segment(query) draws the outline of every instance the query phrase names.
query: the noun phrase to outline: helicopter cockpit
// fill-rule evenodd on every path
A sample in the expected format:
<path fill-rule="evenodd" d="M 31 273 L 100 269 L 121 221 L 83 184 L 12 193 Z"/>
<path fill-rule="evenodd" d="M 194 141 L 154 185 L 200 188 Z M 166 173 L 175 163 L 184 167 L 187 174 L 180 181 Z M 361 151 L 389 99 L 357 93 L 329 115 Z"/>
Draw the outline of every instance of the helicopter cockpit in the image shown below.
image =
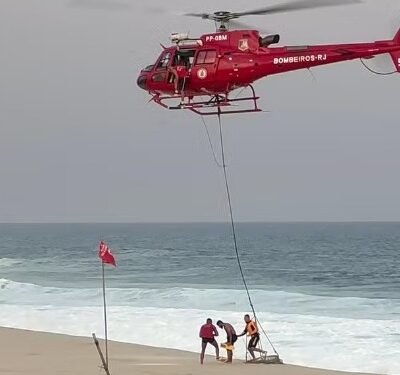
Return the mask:
<path fill-rule="evenodd" d="M 142 69 L 141 73 L 137 80 L 137 85 L 141 88 L 146 90 L 147 88 L 148 79 L 155 83 L 162 83 L 173 84 L 178 83 L 179 75 L 175 72 L 189 71 L 193 64 L 196 51 L 196 48 L 180 48 L 164 50 L 155 64 L 149 65 Z"/>

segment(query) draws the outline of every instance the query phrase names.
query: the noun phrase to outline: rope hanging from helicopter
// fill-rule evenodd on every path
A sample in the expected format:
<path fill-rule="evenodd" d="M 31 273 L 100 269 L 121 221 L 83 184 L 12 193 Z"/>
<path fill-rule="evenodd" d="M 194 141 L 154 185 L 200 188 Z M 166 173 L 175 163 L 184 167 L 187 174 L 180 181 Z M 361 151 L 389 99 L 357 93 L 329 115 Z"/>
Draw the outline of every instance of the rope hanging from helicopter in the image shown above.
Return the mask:
<path fill-rule="evenodd" d="M 208 140 L 213 157 L 215 163 L 219 168 L 223 168 L 222 164 L 218 161 L 214 147 L 212 143 L 210 134 L 206 123 L 203 116 L 200 116 L 204 127 L 205 129 Z"/>
<path fill-rule="evenodd" d="M 251 309 L 255 320 L 258 326 L 268 341 L 275 354 L 279 357 L 279 355 L 266 332 L 263 327 L 257 316 L 254 305 L 252 301 L 249 289 L 246 280 L 241 262 L 240 256 L 238 248 L 237 241 L 236 231 L 233 213 L 229 183 L 227 175 L 226 165 L 225 160 L 224 139 L 223 135 L 221 117 L 221 110 L 218 104 L 218 118 L 219 135 L 221 154 L 221 164 L 217 159 L 207 126 L 202 116 L 201 117 L 205 128 L 207 133 L 208 140 L 213 154 L 214 160 L 217 166 L 223 169 L 223 173 L 224 177 L 226 192 L 229 210 L 232 235 L 233 242 L 237 261 L 240 273 L 248 299 L 249 303 Z"/>

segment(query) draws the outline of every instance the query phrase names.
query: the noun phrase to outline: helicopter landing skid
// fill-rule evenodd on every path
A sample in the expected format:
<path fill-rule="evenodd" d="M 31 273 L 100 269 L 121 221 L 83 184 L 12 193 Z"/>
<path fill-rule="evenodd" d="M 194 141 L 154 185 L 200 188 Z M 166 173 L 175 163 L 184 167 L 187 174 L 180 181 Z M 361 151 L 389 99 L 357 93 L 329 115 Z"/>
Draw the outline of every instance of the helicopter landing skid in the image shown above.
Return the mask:
<path fill-rule="evenodd" d="M 209 100 L 203 101 L 193 101 L 193 98 L 183 98 L 179 95 L 164 96 L 154 95 L 152 100 L 163 107 L 170 110 L 187 109 L 195 113 L 203 116 L 208 115 L 236 114 L 241 113 L 245 113 L 258 112 L 263 111 L 257 107 L 257 101 L 260 97 L 256 97 L 254 89 L 250 85 L 253 95 L 248 97 L 236 98 L 231 99 L 226 96 L 228 95 L 212 95 Z M 231 109 L 226 110 L 224 109 L 240 102 L 244 103 L 248 102 L 252 102 L 253 106 L 249 108 Z M 172 100 L 176 100 L 180 100 L 179 104 L 175 106 L 169 106 L 163 102 L 165 101 Z"/>

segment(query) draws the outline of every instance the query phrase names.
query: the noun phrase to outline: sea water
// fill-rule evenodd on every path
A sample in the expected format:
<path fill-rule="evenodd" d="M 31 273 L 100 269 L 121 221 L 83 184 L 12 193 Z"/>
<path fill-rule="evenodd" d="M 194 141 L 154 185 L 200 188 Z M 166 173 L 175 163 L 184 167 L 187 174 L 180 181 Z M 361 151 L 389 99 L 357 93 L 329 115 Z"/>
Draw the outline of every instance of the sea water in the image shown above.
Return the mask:
<path fill-rule="evenodd" d="M 109 338 L 120 341 L 199 352 L 200 345 L 198 334 L 200 325 L 209 317 L 229 322 L 240 332 L 244 329 L 243 315 L 251 312 L 238 268 L 229 224 L 0 224 L 0 325 L 10 327 L 86 336 L 94 332 L 102 338 L 103 326 L 101 264 L 97 256 L 97 244 L 101 238 L 110 245 L 117 260 L 117 268 L 106 265 L 106 274 Z M 400 223 L 309 223 L 277 224 L 248 223 L 237 225 L 238 245 L 244 272 L 259 319 L 275 349 L 286 363 L 331 369 L 389 374 L 400 374 L 400 271 L 399 267 Z M 235 346 L 235 357 L 245 357 L 245 338 L 240 338 Z M 262 334 L 263 347 L 273 354 L 274 350 Z M 219 342 L 226 339 L 220 330 Z"/>

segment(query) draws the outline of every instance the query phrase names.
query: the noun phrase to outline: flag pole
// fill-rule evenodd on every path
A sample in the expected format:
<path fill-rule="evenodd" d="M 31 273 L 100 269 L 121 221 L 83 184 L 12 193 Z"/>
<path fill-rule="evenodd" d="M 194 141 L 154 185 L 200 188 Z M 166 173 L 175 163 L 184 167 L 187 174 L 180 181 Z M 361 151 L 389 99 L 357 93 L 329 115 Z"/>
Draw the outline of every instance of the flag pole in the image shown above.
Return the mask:
<path fill-rule="evenodd" d="M 108 369 L 108 341 L 107 322 L 106 302 L 105 285 L 105 271 L 104 262 L 102 262 L 102 274 L 103 294 L 103 300 L 104 320 L 104 327 L 105 339 L 106 357 L 106 361 L 107 371 Z"/>

